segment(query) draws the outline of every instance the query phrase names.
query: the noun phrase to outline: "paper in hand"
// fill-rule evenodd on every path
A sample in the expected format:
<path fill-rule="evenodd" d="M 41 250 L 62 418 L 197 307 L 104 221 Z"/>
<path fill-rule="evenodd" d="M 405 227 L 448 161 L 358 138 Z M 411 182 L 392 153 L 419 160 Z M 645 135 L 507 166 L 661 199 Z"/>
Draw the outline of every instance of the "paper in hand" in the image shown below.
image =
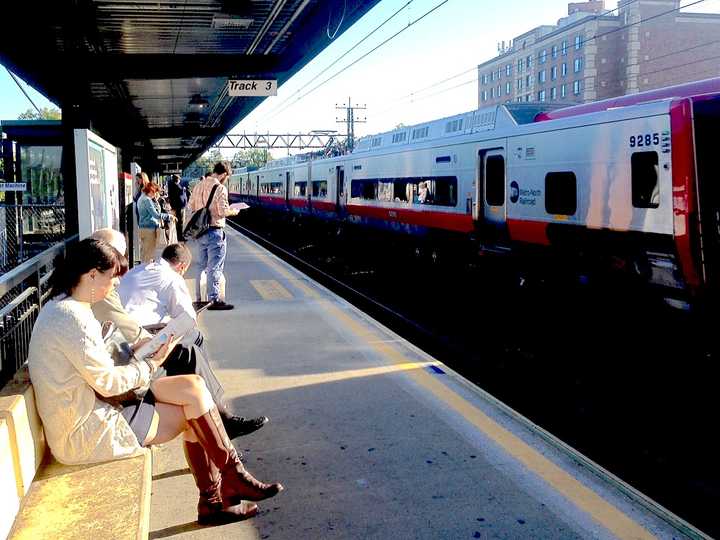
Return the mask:
<path fill-rule="evenodd" d="M 167 325 L 147 343 L 134 352 L 137 358 L 142 358 L 153 354 L 173 336 L 174 340 L 178 341 L 190 331 L 196 327 L 195 321 L 187 312 L 183 311 L 179 316 L 169 321 Z"/>
<path fill-rule="evenodd" d="M 249 208 L 249 207 L 250 206 L 245 203 L 242 202 L 238 203 L 230 204 L 230 208 L 234 210 L 240 211 Z"/>

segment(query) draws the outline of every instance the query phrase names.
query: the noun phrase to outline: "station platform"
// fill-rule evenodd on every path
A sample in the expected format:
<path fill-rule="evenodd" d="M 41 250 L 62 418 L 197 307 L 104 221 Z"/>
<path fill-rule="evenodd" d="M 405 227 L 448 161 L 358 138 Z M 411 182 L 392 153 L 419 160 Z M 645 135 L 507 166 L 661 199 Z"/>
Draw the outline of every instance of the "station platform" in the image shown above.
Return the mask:
<path fill-rule="evenodd" d="M 260 514 L 251 520 L 223 526 L 203 527 L 195 523 L 197 493 L 178 440 L 155 448 L 151 508 L 150 538 L 319 539 L 447 539 L 464 538 L 611 539 L 688 538 L 696 535 L 630 497 L 609 476 L 597 473 L 568 448 L 548 442 L 548 436 L 476 386 L 235 231 L 228 229 L 227 300 L 237 306 L 233 311 L 201 313 L 199 317 L 215 367 L 234 412 L 247 417 L 266 415 L 272 420 L 262 430 L 233 441 L 245 457 L 246 466 L 259 480 L 283 482 L 286 491 L 259 504 Z"/>

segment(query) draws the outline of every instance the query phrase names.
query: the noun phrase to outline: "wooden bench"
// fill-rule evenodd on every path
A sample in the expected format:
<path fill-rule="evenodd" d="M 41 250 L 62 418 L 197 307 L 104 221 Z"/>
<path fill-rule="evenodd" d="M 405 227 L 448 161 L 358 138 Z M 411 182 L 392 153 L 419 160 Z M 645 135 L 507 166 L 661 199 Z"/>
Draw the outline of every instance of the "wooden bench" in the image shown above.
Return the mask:
<path fill-rule="evenodd" d="M 137 457 L 84 466 L 64 466 L 53 458 L 46 444 L 41 422 L 36 409 L 34 392 L 25 371 L 0 391 L 0 502 L 0 538 L 37 540 L 47 538 L 77 539 L 98 538 L 135 540 L 148 538 L 151 483 L 151 454 L 149 450 Z"/>

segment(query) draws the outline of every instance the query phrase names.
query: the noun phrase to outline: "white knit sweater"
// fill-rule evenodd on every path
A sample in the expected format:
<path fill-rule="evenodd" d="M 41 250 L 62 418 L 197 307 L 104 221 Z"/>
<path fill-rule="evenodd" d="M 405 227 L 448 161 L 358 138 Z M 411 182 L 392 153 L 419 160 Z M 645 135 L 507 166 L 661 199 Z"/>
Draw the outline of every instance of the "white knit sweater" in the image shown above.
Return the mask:
<path fill-rule="evenodd" d="M 42 420 L 48 444 L 54 456 L 61 462 L 67 464 L 91 463 L 134 455 L 144 451 L 118 409 L 96 398 L 95 391 L 102 396 L 114 396 L 149 383 L 151 373 L 145 362 L 116 367 L 103 342 L 100 323 L 94 317 L 89 304 L 67 297 L 49 302 L 43 307 L 35 324 L 30 341 L 28 363 L 31 380 L 35 391 L 39 414 Z"/>

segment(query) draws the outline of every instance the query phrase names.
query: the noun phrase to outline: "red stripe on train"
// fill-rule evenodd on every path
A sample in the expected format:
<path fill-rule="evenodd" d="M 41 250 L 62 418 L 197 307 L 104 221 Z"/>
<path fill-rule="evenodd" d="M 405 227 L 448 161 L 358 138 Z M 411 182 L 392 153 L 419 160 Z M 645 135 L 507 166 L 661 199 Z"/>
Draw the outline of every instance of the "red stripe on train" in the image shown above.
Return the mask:
<path fill-rule="evenodd" d="M 670 111 L 671 129 L 672 187 L 674 237 L 680 265 L 685 281 L 693 288 L 697 288 L 701 283 L 700 270 L 697 258 L 693 256 L 694 248 L 699 248 L 699 236 L 695 186 L 695 169 L 692 124 L 692 101 L 687 99 L 673 101 Z"/>
<path fill-rule="evenodd" d="M 312 208 L 318 210 L 334 212 L 336 211 L 336 204 L 331 202 L 326 202 L 313 199 L 312 198 L 311 203 Z"/>
<path fill-rule="evenodd" d="M 281 196 L 273 196 L 263 195 L 259 197 L 262 202 L 274 205 L 285 205 L 285 198 Z"/>
<path fill-rule="evenodd" d="M 306 208 L 308 207 L 308 203 L 307 199 L 289 199 L 288 201 L 290 205 L 294 208 Z"/>
<path fill-rule="evenodd" d="M 507 222 L 509 237 L 513 241 L 544 245 L 549 246 L 550 242 L 547 236 L 547 227 L 548 223 L 544 222 L 512 219 L 508 219 Z"/>
<path fill-rule="evenodd" d="M 374 207 L 359 205 L 347 205 L 347 209 L 350 214 L 386 221 L 404 223 L 432 228 L 436 228 L 461 232 L 470 232 L 474 230 L 472 216 L 465 214 L 440 212 L 409 210 L 394 208 Z"/>

